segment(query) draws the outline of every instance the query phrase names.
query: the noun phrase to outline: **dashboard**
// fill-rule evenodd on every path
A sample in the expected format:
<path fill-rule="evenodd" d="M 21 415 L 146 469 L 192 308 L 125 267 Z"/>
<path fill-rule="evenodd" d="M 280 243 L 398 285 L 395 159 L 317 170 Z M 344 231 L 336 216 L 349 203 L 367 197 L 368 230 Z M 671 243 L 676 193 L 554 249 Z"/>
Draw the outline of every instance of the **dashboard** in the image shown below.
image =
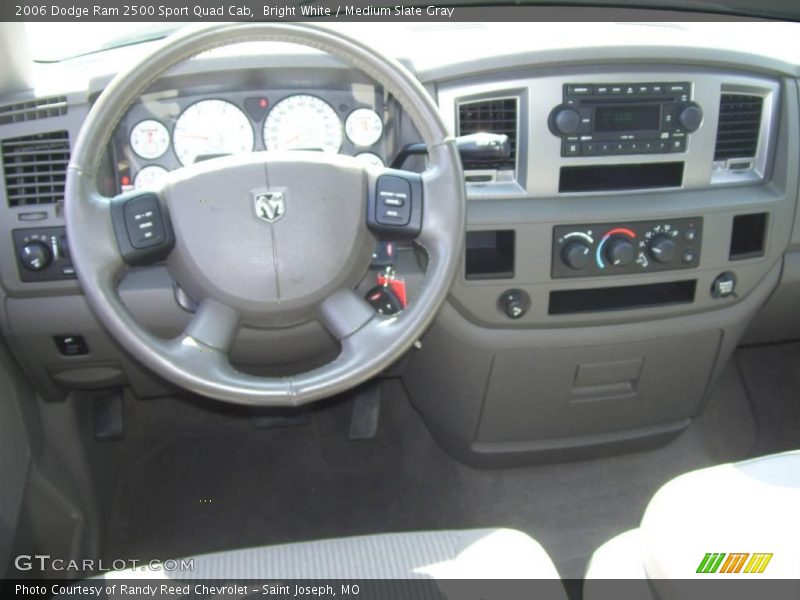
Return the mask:
<path fill-rule="evenodd" d="M 402 57 L 435 100 L 454 137 L 485 131 L 509 136 L 511 155 L 500 160 L 462 160 L 468 200 L 466 248 L 447 303 L 417 349 L 398 367 L 412 400 L 441 444 L 466 462 L 482 465 L 515 464 L 538 456 L 571 456 L 600 447 L 647 447 L 682 432 L 704 408 L 707 394 L 739 343 L 800 338 L 796 309 L 800 287 L 800 214 L 797 207 L 800 170 L 800 57 L 794 55 L 796 27 L 754 24 L 642 26 L 635 24 L 542 24 L 534 37 L 528 23 L 407 28 L 400 37 L 377 25 L 364 38 L 388 54 Z M 168 74 L 128 110 L 115 133 L 99 176 L 107 195 L 150 185 L 181 166 L 231 153 L 298 148 L 346 154 L 372 164 L 388 164 L 407 145 L 421 141 L 406 113 L 369 78 L 327 56 L 280 49 L 271 54 L 241 50 L 199 57 Z M 5 186 L 0 189 L 0 266 L 4 298 L 0 323 L 22 365 L 49 395 L 58 399 L 74 390 L 124 386 L 143 399 L 171 391 L 118 348 L 86 308 L 71 266 L 57 179 L 92 102 L 111 78 L 111 67 L 90 63 L 74 67 L 98 70 L 83 85 L 63 84 L 49 92 L 4 99 L 2 105 L 19 118 L 0 124 Z M 336 354 L 330 339 L 314 322 L 279 331 L 242 330 L 232 358 L 247 371 L 272 374 Z M 120 295 L 138 319 L 158 336 L 175 336 L 190 319 L 191 301 L 181 297 L 164 265 L 132 269 L 120 284 Z M 425 265 L 417 249 L 401 247 L 395 267 L 411 289 Z M 33 149 L 41 163 L 36 182 L 23 181 L 24 156 Z M 490 51 L 473 41 L 477 29 L 497 42 Z M 136 50 L 120 49 L 113 56 L 135 61 Z M 376 284 L 372 271 L 365 281 L 365 291 Z"/>

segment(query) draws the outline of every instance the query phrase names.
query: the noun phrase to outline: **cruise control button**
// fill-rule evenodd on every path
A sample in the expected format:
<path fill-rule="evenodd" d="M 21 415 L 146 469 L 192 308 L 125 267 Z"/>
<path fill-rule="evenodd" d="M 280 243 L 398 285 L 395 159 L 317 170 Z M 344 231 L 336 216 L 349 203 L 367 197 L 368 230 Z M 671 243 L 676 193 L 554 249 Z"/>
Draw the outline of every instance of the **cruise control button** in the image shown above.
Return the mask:
<path fill-rule="evenodd" d="M 377 203 L 376 212 L 376 220 L 379 224 L 402 226 L 409 224 L 411 214 L 411 184 L 403 178 L 391 175 L 383 175 L 378 180 L 376 186 Z"/>

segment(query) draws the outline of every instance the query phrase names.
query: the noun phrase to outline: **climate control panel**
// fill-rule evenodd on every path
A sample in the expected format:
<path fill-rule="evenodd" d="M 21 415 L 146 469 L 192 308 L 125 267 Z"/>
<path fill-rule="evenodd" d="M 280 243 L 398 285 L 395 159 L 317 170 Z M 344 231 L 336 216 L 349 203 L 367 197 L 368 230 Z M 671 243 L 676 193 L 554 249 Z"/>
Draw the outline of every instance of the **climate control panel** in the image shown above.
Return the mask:
<path fill-rule="evenodd" d="M 556 226 L 553 232 L 552 263 L 551 273 L 553 278 L 567 278 L 612 275 L 694 268 L 698 266 L 702 237 L 702 217 L 651 221 L 643 221 L 624 223 Z"/>
<path fill-rule="evenodd" d="M 18 269 L 21 281 L 28 282 L 54 281 L 72 279 L 76 277 L 70 256 L 64 227 L 45 227 L 47 228 L 19 229 L 13 231 L 13 238 L 17 259 Z"/>

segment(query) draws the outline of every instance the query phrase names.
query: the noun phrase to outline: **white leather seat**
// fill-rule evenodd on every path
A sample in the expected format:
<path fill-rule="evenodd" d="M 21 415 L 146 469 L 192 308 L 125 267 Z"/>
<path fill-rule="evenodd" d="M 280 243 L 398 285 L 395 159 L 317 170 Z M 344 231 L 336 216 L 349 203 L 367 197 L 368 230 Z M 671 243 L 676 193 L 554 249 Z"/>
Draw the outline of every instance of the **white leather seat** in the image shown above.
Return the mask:
<path fill-rule="evenodd" d="M 475 529 L 384 534 L 252 548 L 195 556 L 193 570 L 164 572 L 159 576 L 173 579 L 407 579 L 559 579 L 558 573 L 549 556 L 538 542 L 522 532 L 509 529 Z M 106 573 L 104 579 L 154 578 L 154 573 L 132 570 Z M 567 599 L 561 581 L 555 581 L 548 588 L 556 598 Z"/>
<path fill-rule="evenodd" d="M 765 579 L 800 579 L 800 450 L 690 472 L 667 483 L 657 492 L 647 507 L 639 529 L 623 533 L 609 541 L 595 551 L 585 577 L 590 580 L 648 578 L 659 597 L 670 597 L 668 580 L 727 578 L 742 581 L 742 577 Z M 723 554 L 713 560 L 719 566 L 709 569 L 700 567 L 706 554 Z M 745 573 L 756 565 L 756 559 L 764 569 L 756 568 L 757 573 Z M 770 558 L 753 559 L 755 554 L 772 554 Z M 748 555 L 735 557 L 731 554 Z"/>

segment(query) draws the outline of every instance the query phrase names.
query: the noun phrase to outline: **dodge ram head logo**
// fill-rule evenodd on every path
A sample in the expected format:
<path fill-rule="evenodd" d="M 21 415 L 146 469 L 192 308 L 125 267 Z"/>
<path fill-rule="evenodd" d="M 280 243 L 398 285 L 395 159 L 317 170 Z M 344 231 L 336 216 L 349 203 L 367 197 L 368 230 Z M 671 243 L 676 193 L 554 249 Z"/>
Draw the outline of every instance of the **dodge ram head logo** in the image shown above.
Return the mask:
<path fill-rule="evenodd" d="M 285 203 L 283 193 L 279 192 L 261 192 L 254 195 L 256 217 L 261 219 L 267 222 L 272 223 L 280 219 L 283 215 L 285 211 Z"/>

